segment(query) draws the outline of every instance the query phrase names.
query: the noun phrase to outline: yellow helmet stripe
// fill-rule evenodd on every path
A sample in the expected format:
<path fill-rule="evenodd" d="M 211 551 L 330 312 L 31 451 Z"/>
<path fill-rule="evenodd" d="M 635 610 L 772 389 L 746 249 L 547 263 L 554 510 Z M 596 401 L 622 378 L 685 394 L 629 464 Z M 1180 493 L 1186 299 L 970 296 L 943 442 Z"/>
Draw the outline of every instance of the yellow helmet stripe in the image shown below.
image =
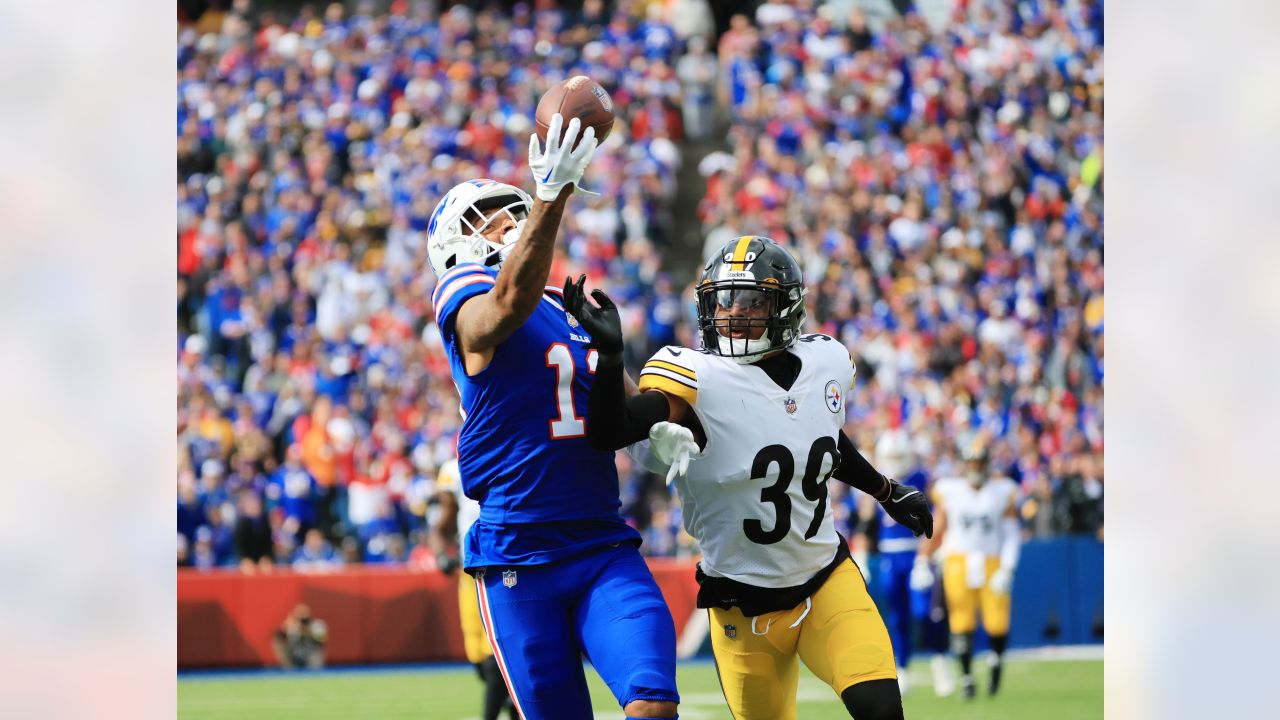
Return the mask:
<path fill-rule="evenodd" d="M 745 264 L 745 258 L 752 236 L 745 235 L 740 237 L 734 250 L 731 262 L 737 264 Z"/>

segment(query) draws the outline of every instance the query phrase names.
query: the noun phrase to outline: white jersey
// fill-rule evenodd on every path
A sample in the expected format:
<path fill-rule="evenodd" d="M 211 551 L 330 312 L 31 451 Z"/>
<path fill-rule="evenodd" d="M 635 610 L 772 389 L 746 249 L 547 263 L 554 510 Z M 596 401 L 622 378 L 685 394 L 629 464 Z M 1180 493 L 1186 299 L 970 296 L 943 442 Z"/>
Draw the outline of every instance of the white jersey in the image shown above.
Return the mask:
<path fill-rule="evenodd" d="M 441 466 L 437 474 L 436 483 L 437 490 L 450 492 L 455 498 L 458 506 L 458 511 L 456 520 L 459 548 L 463 547 L 465 535 L 480 515 L 480 506 L 479 502 L 468 497 L 463 491 L 457 459 L 451 459 Z"/>
<path fill-rule="evenodd" d="M 801 371 L 788 391 L 776 385 L 762 369 L 715 355 L 678 347 L 664 347 L 644 366 L 638 385 L 641 390 L 658 389 L 686 400 L 694 409 L 708 438 L 704 450 L 691 461 L 687 474 L 675 480 L 686 530 L 700 543 L 703 572 L 758 587 L 781 588 L 803 584 L 834 559 L 839 542 L 828 500 L 826 482 L 836 466 L 838 435 L 844 423 L 846 395 L 853 385 L 854 371 L 847 348 L 827 335 L 807 334 L 788 350 L 801 359 Z"/>
<path fill-rule="evenodd" d="M 1019 487 L 1010 479 L 1002 477 L 992 479 L 976 488 L 966 480 L 959 478 L 940 479 L 933 490 L 933 502 L 945 510 L 947 517 L 947 528 L 941 549 L 944 554 L 977 554 L 985 556 L 999 555 L 1003 538 L 1001 529 L 1002 521 L 1010 507 L 1016 503 Z"/>

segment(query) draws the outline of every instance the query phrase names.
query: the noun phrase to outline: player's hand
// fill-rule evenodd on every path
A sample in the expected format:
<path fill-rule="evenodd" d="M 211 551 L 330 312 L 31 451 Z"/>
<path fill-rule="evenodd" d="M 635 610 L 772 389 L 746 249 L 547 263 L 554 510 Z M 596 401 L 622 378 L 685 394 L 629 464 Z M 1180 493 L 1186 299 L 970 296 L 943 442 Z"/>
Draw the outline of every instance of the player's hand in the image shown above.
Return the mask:
<path fill-rule="evenodd" d="M 699 452 L 699 447 L 690 429 L 676 423 L 666 422 L 658 422 L 650 430 L 649 437 L 651 449 L 659 461 L 670 466 L 665 480 L 669 485 L 677 477 L 686 473 L 692 456 Z"/>
<path fill-rule="evenodd" d="M 988 582 L 989 589 L 994 593 L 999 594 L 1008 594 L 1011 588 L 1013 576 L 1013 572 L 1011 568 L 1001 566 L 993 573 Z"/>
<path fill-rule="evenodd" d="M 575 147 L 581 125 L 580 120 L 576 117 L 570 120 L 561 138 L 563 117 L 558 112 L 552 117 L 547 133 L 547 145 L 544 152 L 536 132 L 530 138 L 528 160 L 530 169 L 534 176 L 537 197 L 548 202 L 556 200 L 566 185 L 579 186 L 582 177 L 598 145 L 594 127 L 588 127 Z M 595 196 L 599 194 L 577 187 L 578 192 Z"/>
<path fill-rule="evenodd" d="M 933 528 L 933 517 L 924 494 L 914 488 L 903 485 L 895 480 L 887 479 L 890 487 L 887 497 L 883 499 L 877 498 L 886 512 L 897 522 L 907 527 L 917 537 L 923 534 L 928 538 L 932 538 Z"/>
<path fill-rule="evenodd" d="M 593 290 L 591 294 L 596 304 L 587 301 L 584 286 L 586 277 L 582 274 L 576 283 L 567 276 L 563 290 L 566 310 L 590 333 L 592 339 L 589 346 L 597 349 L 600 354 L 599 362 L 606 366 L 621 364 L 624 344 L 619 314 L 616 306 L 606 293 L 599 289 Z"/>
<path fill-rule="evenodd" d="M 919 591 L 923 591 L 931 589 L 935 581 L 935 577 L 929 559 L 921 555 L 917 555 L 914 562 L 909 578 L 909 585 L 912 590 Z"/>

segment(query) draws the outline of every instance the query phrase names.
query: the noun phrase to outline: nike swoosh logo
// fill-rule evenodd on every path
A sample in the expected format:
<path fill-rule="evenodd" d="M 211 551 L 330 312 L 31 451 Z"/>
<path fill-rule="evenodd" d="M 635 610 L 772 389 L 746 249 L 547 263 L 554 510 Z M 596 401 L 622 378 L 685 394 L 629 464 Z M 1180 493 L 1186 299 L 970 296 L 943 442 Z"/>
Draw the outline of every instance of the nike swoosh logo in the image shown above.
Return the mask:
<path fill-rule="evenodd" d="M 683 352 L 678 350 L 668 348 L 669 353 L 674 356 L 680 356 Z"/>
<path fill-rule="evenodd" d="M 897 503 L 914 496 L 914 495 L 919 494 L 919 491 L 913 491 L 901 497 L 890 501 Z"/>
<path fill-rule="evenodd" d="M 554 167 L 550 169 L 549 169 L 546 175 L 542 180 L 541 183 L 546 183 L 552 173 L 554 169 Z"/>

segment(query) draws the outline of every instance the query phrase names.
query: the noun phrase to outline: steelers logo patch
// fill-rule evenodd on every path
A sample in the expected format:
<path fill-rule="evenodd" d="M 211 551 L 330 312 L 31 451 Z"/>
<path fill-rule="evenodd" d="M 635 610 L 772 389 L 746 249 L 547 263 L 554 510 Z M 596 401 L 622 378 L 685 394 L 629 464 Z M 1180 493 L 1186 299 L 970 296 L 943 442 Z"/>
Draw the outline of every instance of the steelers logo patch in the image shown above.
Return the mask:
<path fill-rule="evenodd" d="M 826 384 L 825 391 L 825 402 L 828 409 L 833 413 L 837 413 L 843 408 L 843 394 L 839 384 L 836 380 L 831 380 Z"/>

